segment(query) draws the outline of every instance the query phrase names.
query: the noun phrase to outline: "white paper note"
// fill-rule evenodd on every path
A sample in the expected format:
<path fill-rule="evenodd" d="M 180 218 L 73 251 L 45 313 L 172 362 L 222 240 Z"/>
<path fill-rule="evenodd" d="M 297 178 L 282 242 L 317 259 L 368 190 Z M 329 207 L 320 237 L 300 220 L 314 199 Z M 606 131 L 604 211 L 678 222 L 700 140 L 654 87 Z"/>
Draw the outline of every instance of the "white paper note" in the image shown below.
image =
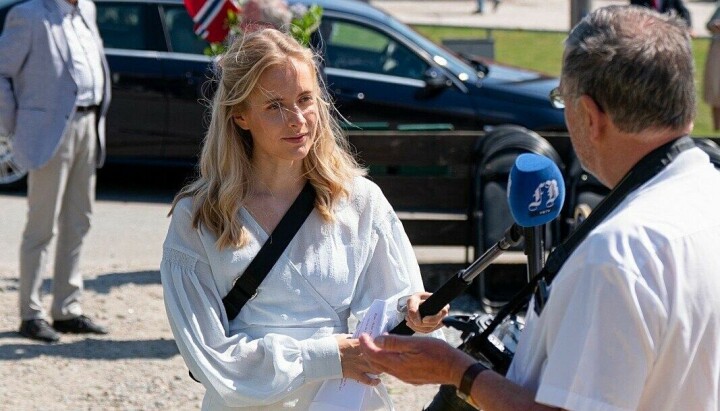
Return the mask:
<path fill-rule="evenodd" d="M 363 402 L 366 395 L 370 395 L 374 388 L 351 379 L 344 378 L 325 381 L 316 395 L 308 411 L 359 411 L 363 410 Z M 385 332 L 388 324 L 387 309 L 387 303 L 383 300 L 376 299 L 370 307 L 366 314 L 354 333 L 353 337 L 358 338 L 362 333 L 366 333 L 373 337 L 375 337 Z"/>

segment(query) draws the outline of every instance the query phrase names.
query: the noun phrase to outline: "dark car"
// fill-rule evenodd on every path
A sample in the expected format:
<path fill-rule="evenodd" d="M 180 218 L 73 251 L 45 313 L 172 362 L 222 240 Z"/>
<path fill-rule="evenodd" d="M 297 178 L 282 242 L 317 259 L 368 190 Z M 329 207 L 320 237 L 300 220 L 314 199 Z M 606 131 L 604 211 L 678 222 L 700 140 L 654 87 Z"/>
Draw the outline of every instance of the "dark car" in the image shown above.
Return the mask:
<path fill-rule="evenodd" d="M 290 3 L 319 4 L 324 9 L 321 27 L 313 34 L 312 43 L 323 54 L 325 79 L 339 111 L 351 123 L 348 127 L 400 129 L 416 127 L 455 129 L 479 129 L 488 125 L 513 123 L 535 130 L 565 130 L 563 113 L 553 108 L 547 98 L 549 91 L 558 84 L 558 80 L 534 72 L 506 67 L 497 64 L 469 63 L 450 51 L 432 42 L 391 16 L 363 2 L 348 0 L 291 0 Z M 111 70 L 113 97 L 107 121 L 108 161 L 175 162 L 195 162 L 205 129 L 207 109 L 203 103 L 211 92 L 212 58 L 203 54 L 208 44 L 192 33 L 193 24 L 181 0 L 95 0 L 98 24 Z M 0 137 L 0 163 L 8 164 L 12 157 L 7 137 Z M 16 179 L 18 173 L 0 164 L 0 184 Z M 19 0 L 0 0 L 0 28 L 8 9 Z"/>

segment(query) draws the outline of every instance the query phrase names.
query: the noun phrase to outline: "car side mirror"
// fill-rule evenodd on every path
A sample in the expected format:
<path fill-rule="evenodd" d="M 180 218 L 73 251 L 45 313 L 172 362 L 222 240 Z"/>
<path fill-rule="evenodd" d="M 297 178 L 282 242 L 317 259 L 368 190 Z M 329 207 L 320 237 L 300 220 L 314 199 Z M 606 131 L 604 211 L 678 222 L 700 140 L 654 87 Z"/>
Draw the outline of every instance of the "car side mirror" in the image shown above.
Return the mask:
<path fill-rule="evenodd" d="M 452 86 L 452 81 L 446 74 L 439 69 L 434 67 L 431 67 L 424 72 L 423 79 L 426 85 L 424 89 L 419 93 L 419 97 L 428 98 L 435 96 L 444 90 Z"/>

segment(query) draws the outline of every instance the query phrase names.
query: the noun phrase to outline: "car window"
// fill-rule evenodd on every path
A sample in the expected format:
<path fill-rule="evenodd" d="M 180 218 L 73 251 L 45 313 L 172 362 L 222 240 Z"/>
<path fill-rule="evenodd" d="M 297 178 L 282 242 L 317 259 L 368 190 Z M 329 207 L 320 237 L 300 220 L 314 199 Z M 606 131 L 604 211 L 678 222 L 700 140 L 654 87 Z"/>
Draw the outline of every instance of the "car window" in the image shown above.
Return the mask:
<path fill-rule="evenodd" d="M 164 8 L 164 18 L 170 41 L 171 51 L 181 53 L 204 54 L 205 49 L 209 46 L 208 42 L 196 35 L 193 30 L 193 21 L 183 6 L 172 6 L 166 5 Z"/>
<path fill-rule="evenodd" d="M 139 3 L 120 2 L 116 3 L 107 2 L 97 2 L 97 23 L 105 48 L 111 48 L 137 50 L 166 51 L 166 47 L 158 10 L 156 5 Z"/>
<path fill-rule="evenodd" d="M 384 33 L 369 27 L 352 22 L 338 20 L 324 19 L 320 29 L 325 47 L 325 63 L 327 67 L 398 76 L 416 79 L 422 79 L 429 65 L 411 50 L 393 38 Z"/>
<path fill-rule="evenodd" d="M 2 33 L 4 25 L 5 20 L 8 12 L 15 4 L 19 3 L 18 0 L 0 0 L 0 33 Z"/>

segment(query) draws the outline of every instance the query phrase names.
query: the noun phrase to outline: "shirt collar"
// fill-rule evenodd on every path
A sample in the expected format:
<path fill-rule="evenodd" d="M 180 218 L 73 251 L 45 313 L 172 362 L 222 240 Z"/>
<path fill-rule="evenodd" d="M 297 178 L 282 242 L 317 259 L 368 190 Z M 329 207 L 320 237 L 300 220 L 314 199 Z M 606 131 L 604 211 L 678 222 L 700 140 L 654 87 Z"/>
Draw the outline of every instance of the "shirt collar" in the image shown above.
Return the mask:
<path fill-rule="evenodd" d="M 55 0 L 56 3 L 60 11 L 63 16 L 69 15 L 78 12 L 78 8 L 76 4 L 75 7 L 66 0 Z"/>

